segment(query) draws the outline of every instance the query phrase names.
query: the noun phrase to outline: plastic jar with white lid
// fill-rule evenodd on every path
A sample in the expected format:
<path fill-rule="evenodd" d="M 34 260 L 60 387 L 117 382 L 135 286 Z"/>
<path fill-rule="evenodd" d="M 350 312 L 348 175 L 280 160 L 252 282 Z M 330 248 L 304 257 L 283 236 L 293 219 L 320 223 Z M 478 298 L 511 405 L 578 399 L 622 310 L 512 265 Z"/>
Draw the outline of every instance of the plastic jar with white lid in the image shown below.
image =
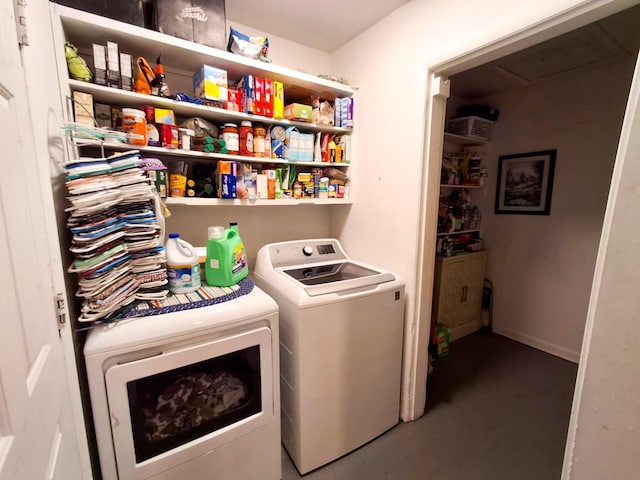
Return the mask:
<path fill-rule="evenodd" d="M 147 125 L 145 112 L 141 110 L 130 108 L 122 108 L 122 125 L 124 133 L 127 135 L 128 143 L 138 145 L 147 146 Z"/>
<path fill-rule="evenodd" d="M 254 134 L 253 145 L 254 151 L 253 155 L 257 157 L 264 157 L 266 153 L 266 129 L 263 127 L 254 127 Z"/>
<path fill-rule="evenodd" d="M 179 128 L 179 148 L 183 150 L 192 150 L 192 146 L 195 138 L 195 134 L 194 130 L 186 128 Z"/>

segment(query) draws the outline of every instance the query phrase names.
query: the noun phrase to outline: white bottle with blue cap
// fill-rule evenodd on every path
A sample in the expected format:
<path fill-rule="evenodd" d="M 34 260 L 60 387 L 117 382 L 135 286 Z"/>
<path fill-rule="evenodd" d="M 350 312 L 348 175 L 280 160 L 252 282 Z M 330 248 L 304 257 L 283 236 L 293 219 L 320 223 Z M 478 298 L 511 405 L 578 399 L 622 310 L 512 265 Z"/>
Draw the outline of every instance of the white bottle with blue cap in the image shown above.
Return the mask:
<path fill-rule="evenodd" d="M 176 294 L 193 292 L 201 287 L 201 273 L 199 259 L 195 249 L 191 244 L 180 238 L 178 233 L 169 233 L 166 245 L 167 271 L 170 292 Z"/>

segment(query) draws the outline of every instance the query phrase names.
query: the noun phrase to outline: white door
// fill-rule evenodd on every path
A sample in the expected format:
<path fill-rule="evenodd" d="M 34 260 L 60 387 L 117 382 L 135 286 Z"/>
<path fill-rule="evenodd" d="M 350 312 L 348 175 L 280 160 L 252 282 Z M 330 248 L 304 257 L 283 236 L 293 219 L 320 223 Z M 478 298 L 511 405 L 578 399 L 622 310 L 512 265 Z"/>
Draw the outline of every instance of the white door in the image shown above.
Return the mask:
<path fill-rule="evenodd" d="M 30 124 L 24 73 L 21 63 L 14 19 L 13 2 L 2 0 L 0 4 L 0 131 L 2 135 L 2 149 L 0 155 L 0 278 L 1 331 L 0 336 L 0 480 L 34 480 L 47 479 L 74 480 L 82 478 L 77 443 L 69 410 L 69 397 L 61 345 L 56 322 L 56 310 L 53 297 L 52 274 L 44 225 L 47 215 L 55 215 L 45 208 L 38 178 L 38 170 Z"/>

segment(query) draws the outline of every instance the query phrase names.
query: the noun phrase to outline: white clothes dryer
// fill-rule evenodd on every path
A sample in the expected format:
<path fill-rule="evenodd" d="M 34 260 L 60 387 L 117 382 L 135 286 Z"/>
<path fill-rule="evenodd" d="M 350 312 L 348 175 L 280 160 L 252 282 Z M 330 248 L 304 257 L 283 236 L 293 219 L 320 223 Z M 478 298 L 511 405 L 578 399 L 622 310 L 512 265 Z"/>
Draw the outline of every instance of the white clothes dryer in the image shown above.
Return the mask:
<path fill-rule="evenodd" d="M 278 324 L 278 306 L 268 295 L 255 286 L 249 293 L 216 305 L 127 320 L 91 329 L 85 344 L 84 351 L 102 478 L 106 480 L 181 480 L 189 478 L 223 478 L 249 480 L 261 479 L 276 480 L 281 479 Z"/>
<path fill-rule="evenodd" d="M 391 272 L 356 261 L 347 256 L 337 239 L 313 239 L 269 244 L 259 249 L 253 279 L 279 304 L 280 316 L 282 442 L 300 473 L 305 474 L 353 450 L 383 433 L 399 422 L 404 305 L 404 282 Z"/>

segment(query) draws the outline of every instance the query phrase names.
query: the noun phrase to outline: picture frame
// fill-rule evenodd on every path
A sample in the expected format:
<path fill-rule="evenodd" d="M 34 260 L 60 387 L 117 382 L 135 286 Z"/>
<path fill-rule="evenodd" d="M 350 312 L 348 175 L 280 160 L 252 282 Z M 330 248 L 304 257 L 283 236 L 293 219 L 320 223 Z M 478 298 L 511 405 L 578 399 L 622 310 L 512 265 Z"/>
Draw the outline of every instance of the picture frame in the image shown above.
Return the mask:
<path fill-rule="evenodd" d="M 495 214 L 501 214 L 550 215 L 553 182 L 557 149 L 499 156 L 495 205 Z"/>

